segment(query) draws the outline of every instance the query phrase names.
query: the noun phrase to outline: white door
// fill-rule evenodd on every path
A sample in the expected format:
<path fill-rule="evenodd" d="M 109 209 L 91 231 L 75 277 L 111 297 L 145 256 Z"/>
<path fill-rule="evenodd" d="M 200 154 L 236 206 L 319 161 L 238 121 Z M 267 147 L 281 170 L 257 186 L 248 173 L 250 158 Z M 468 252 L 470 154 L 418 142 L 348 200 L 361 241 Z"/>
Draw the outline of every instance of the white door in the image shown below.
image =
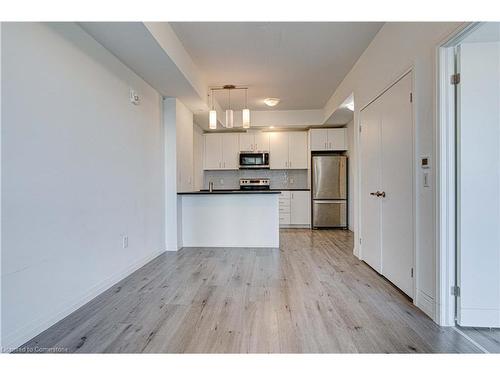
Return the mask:
<path fill-rule="evenodd" d="M 328 150 L 341 151 L 347 150 L 347 142 L 346 137 L 347 133 L 345 128 L 339 128 L 337 129 L 329 129 L 327 130 L 328 138 Z"/>
<path fill-rule="evenodd" d="M 393 86 L 380 98 L 381 120 L 381 180 L 380 191 L 385 192 L 386 196 L 380 198 L 382 203 L 382 221 L 381 225 L 382 231 L 381 245 L 382 249 L 382 274 L 409 296 L 413 297 L 413 287 L 412 268 L 414 263 L 413 210 L 413 138 L 412 109 L 410 99 L 410 95 L 412 88 L 412 75 L 408 74 Z"/>
<path fill-rule="evenodd" d="M 489 327 L 500 327 L 500 112 L 500 45 L 498 39 L 498 24 L 486 24 L 477 30 L 484 33 L 491 29 L 488 35 L 497 37 L 484 42 L 473 33 L 474 40 L 470 42 L 466 40 L 459 48 L 459 67 L 460 77 L 458 101 L 459 101 L 458 125 L 459 142 L 457 142 L 457 249 L 457 276 L 460 293 L 457 299 L 457 323 L 462 326 Z"/>
<path fill-rule="evenodd" d="M 260 132 L 254 134 L 255 145 L 254 150 L 256 151 L 269 152 L 270 142 L 270 140 L 269 133 L 264 132 Z"/>
<path fill-rule="evenodd" d="M 287 132 L 274 132 L 270 134 L 270 169 L 288 169 L 289 149 L 289 138 Z"/>
<path fill-rule="evenodd" d="M 307 132 L 289 132 L 289 159 L 288 168 L 293 169 L 308 169 Z"/>
<path fill-rule="evenodd" d="M 292 191 L 290 194 L 290 223 L 297 225 L 310 225 L 311 216 L 310 199 L 310 191 Z"/>
<path fill-rule="evenodd" d="M 221 134 L 205 134 L 204 137 L 205 142 L 204 153 L 204 170 L 214 170 L 222 168 L 222 139 Z"/>
<path fill-rule="evenodd" d="M 311 129 L 310 132 L 310 143 L 311 151 L 322 151 L 327 150 L 328 142 L 328 136 L 327 129 Z"/>
<path fill-rule="evenodd" d="M 243 133 L 239 135 L 239 141 L 240 151 L 244 151 L 249 152 L 254 151 L 255 144 L 254 139 L 254 135 L 252 134 L 247 133 Z"/>
<path fill-rule="evenodd" d="M 381 150 L 380 127 L 380 114 L 379 103 L 376 101 L 364 109 L 360 112 L 360 123 L 362 128 L 360 136 L 361 154 L 361 174 L 360 178 L 361 206 L 361 258 L 378 272 L 381 272 L 382 255 L 381 244 L 381 200 L 374 194 L 380 189 L 381 183 Z"/>
<path fill-rule="evenodd" d="M 222 169 L 230 170 L 234 170 L 239 168 L 239 162 L 238 158 L 239 154 L 239 138 L 238 134 L 228 133 L 224 133 L 226 134 L 222 134 Z"/>
<path fill-rule="evenodd" d="M 413 187 L 413 135 L 412 112 L 410 98 L 412 79 L 411 73 L 408 73 L 372 103 L 361 111 L 361 195 L 361 240 L 362 258 L 376 270 L 386 277 L 409 296 L 413 297 L 413 273 L 412 269 L 414 262 Z"/>

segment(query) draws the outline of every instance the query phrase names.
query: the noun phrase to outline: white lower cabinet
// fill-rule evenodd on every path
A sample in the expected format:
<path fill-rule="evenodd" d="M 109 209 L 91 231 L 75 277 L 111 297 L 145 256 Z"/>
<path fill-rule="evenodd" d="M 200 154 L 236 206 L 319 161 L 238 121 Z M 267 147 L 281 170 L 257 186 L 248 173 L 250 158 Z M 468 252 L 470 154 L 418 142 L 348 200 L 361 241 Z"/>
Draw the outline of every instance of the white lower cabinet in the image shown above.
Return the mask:
<path fill-rule="evenodd" d="M 290 198 L 290 223 L 294 225 L 303 225 L 309 227 L 311 222 L 310 192 L 311 191 L 292 191 Z"/>
<path fill-rule="evenodd" d="M 282 191 L 279 200 L 279 209 L 280 227 L 303 227 L 310 228 L 310 191 Z"/>

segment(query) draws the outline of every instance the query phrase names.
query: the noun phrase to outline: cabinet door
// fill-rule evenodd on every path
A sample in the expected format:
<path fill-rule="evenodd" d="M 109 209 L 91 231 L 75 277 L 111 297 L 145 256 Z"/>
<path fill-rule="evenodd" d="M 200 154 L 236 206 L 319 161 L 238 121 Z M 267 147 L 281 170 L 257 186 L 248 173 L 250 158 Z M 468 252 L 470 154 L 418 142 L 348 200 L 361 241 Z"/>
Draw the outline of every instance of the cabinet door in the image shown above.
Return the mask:
<path fill-rule="evenodd" d="M 214 170 L 222 168 L 222 134 L 205 134 L 204 137 L 205 142 L 204 155 L 204 170 Z"/>
<path fill-rule="evenodd" d="M 234 170 L 239 168 L 239 163 L 238 159 L 239 151 L 239 138 L 238 134 L 227 133 L 222 135 L 222 169 Z"/>
<path fill-rule="evenodd" d="M 287 132 L 276 132 L 274 133 L 270 133 L 270 169 L 288 169 L 289 149 L 289 138 Z"/>
<path fill-rule="evenodd" d="M 243 133 L 239 135 L 239 147 L 240 151 L 248 152 L 250 151 L 254 151 L 255 147 L 255 138 L 253 134 Z"/>
<path fill-rule="evenodd" d="M 269 133 L 261 132 L 263 133 L 256 133 L 254 138 L 255 140 L 255 146 L 254 151 L 258 151 L 269 152 L 270 148 L 270 140 Z"/>
<path fill-rule="evenodd" d="M 290 220 L 291 224 L 302 225 L 310 225 L 311 214 L 310 205 L 310 191 L 291 191 L 290 207 L 290 211 L 291 215 Z"/>
<path fill-rule="evenodd" d="M 288 169 L 307 169 L 308 167 L 307 132 L 289 132 L 289 160 Z"/>
<path fill-rule="evenodd" d="M 328 140 L 328 136 L 327 129 L 311 129 L 310 132 L 310 141 L 311 151 L 322 151 L 327 150 Z"/>
<path fill-rule="evenodd" d="M 328 150 L 342 151 L 347 150 L 346 129 L 344 128 L 339 128 L 337 129 L 329 129 L 327 130 L 328 136 Z"/>

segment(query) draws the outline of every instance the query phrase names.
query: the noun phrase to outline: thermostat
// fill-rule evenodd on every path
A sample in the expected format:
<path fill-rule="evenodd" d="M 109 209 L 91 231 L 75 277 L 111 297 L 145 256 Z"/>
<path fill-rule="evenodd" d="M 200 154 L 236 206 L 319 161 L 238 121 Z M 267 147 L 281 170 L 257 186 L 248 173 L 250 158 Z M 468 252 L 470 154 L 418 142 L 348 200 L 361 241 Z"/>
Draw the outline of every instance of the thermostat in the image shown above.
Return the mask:
<path fill-rule="evenodd" d="M 421 167 L 422 169 L 426 169 L 430 168 L 430 160 L 428 156 L 425 156 L 421 157 Z"/>

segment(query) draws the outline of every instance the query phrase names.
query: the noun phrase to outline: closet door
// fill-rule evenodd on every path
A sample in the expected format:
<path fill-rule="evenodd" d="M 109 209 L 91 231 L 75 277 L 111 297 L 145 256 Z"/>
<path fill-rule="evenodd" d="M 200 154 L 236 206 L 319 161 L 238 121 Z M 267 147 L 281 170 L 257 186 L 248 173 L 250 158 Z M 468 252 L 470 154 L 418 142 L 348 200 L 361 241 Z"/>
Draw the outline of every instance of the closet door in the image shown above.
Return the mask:
<path fill-rule="evenodd" d="M 412 88 L 412 77 L 410 72 L 401 79 L 382 95 L 379 100 L 379 108 L 381 112 L 381 180 L 380 191 L 385 192 L 385 197 L 380 197 L 381 204 L 382 252 L 382 274 L 409 296 L 413 298 L 413 289 L 412 268 L 414 263 L 413 212 L 413 140 L 412 107 L 410 100 L 410 95 Z"/>
<path fill-rule="evenodd" d="M 360 136 L 361 154 L 361 221 L 361 256 L 363 260 L 380 273 L 382 265 L 381 238 L 381 199 L 374 194 L 380 189 L 381 183 L 381 154 L 380 121 L 380 103 L 376 101 L 361 111 L 360 115 L 361 119 L 360 122 L 362 129 Z"/>

